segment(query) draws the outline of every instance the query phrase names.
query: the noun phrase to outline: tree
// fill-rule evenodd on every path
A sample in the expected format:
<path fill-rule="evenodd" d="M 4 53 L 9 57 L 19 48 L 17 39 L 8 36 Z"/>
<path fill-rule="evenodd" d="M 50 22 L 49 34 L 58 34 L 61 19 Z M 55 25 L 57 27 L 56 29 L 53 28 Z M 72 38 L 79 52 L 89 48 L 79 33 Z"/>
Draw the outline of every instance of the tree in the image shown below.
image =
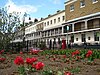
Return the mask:
<path fill-rule="evenodd" d="M 3 8 L 4 9 L 0 9 L 0 49 L 7 49 L 7 47 L 11 42 L 11 40 L 15 39 L 13 38 L 17 27 L 20 25 L 20 18 L 18 12 L 16 13 L 17 12 L 10 13 L 6 12 L 8 11 L 6 10 Z"/>

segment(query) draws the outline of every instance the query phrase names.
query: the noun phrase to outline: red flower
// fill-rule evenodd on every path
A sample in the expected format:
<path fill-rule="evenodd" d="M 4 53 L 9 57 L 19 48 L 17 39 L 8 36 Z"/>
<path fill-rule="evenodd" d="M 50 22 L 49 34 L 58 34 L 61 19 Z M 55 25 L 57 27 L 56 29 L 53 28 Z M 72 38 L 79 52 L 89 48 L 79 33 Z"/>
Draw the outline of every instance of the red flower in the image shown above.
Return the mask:
<path fill-rule="evenodd" d="M 65 72 L 64 75 L 71 75 L 71 73 L 69 72 Z"/>
<path fill-rule="evenodd" d="M 1 50 L 2 54 L 4 51 L 5 50 Z"/>
<path fill-rule="evenodd" d="M 32 64 L 32 68 L 35 68 L 36 66 L 36 64 Z"/>
<path fill-rule="evenodd" d="M 44 63 L 40 62 L 38 62 L 35 67 L 37 70 L 43 69 L 44 65 Z"/>
<path fill-rule="evenodd" d="M 64 55 L 63 54 L 63 58 L 66 58 L 68 56 Z"/>
<path fill-rule="evenodd" d="M 80 54 L 79 50 L 76 50 L 75 52 L 76 54 Z"/>
<path fill-rule="evenodd" d="M 86 52 L 86 57 L 90 57 L 93 53 L 92 50 L 88 50 L 87 54 Z"/>
<path fill-rule="evenodd" d="M 0 58 L 0 62 L 2 62 L 6 60 L 5 58 Z"/>
<path fill-rule="evenodd" d="M 81 53 L 80 52 L 79 50 L 74 51 L 76 52 L 72 52 L 72 57 Z"/>
<path fill-rule="evenodd" d="M 26 58 L 26 63 L 29 64 L 33 64 L 33 60 L 32 62 L 31 58 Z"/>
<path fill-rule="evenodd" d="M 37 58 L 33 58 L 35 57 L 31 58 L 26 58 L 26 62 L 27 64 L 31 64 L 32 66 L 33 62 L 37 61 Z"/>
<path fill-rule="evenodd" d="M 24 63 L 24 61 L 22 57 L 19 56 L 17 57 L 16 58 L 14 61 L 15 64 L 18 65 L 23 65 Z"/>
<path fill-rule="evenodd" d="M 35 54 L 38 54 L 39 52 L 39 50 L 33 50 L 34 55 Z"/>
<path fill-rule="evenodd" d="M 73 57 L 77 54 L 75 52 L 72 52 L 72 57 Z"/>
<path fill-rule="evenodd" d="M 31 58 L 32 62 L 36 62 L 37 60 L 37 58 L 33 58 L 35 57 Z"/>
<path fill-rule="evenodd" d="M 20 52 L 20 54 L 23 54 L 23 52 Z"/>
<path fill-rule="evenodd" d="M 5 51 L 3 50 L 1 50 L 0 53 L 1 54 Z"/>
<path fill-rule="evenodd" d="M 92 50 L 88 50 L 87 54 L 92 54 L 93 53 Z"/>
<path fill-rule="evenodd" d="M 78 61 L 81 57 L 79 56 L 78 56 L 76 57 Z"/>

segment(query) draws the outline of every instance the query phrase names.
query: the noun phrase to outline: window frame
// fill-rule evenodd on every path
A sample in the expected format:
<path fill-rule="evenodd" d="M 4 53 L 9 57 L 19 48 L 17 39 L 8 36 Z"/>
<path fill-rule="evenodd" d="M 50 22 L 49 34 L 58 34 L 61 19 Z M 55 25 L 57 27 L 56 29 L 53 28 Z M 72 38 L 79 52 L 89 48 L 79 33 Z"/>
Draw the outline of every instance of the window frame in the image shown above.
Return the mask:
<path fill-rule="evenodd" d="M 60 17 L 58 17 L 58 22 L 60 22 Z"/>
<path fill-rule="evenodd" d="M 75 7 L 74 9 L 74 4 L 73 4 L 71 5 L 70 6 L 70 12 L 74 11 Z"/>
<path fill-rule="evenodd" d="M 62 21 L 64 21 L 65 20 L 65 16 L 62 16 Z"/>
<path fill-rule="evenodd" d="M 94 4 L 98 2 L 98 0 L 92 0 L 93 5 Z"/>
<path fill-rule="evenodd" d="M 82 0 L 80 2 L 80 8 L 86 7 L 85 6 L 85 2 L 86 1 Z"/>
<path fill-rule="evenodd" d="M 54 19 L 54 25 L 56 23 L 56 19 Z"/>

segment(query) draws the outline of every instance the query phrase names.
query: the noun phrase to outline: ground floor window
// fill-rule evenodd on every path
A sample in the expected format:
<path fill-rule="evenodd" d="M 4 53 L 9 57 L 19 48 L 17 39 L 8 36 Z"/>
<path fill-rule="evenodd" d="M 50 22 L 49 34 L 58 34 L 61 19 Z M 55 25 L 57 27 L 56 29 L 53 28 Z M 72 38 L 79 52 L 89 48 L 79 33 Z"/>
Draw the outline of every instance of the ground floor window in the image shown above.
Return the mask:
<path fill-rule="evenodd" d="M 94 32 L 94 41 L 99 41 L 99 32 Z"/>

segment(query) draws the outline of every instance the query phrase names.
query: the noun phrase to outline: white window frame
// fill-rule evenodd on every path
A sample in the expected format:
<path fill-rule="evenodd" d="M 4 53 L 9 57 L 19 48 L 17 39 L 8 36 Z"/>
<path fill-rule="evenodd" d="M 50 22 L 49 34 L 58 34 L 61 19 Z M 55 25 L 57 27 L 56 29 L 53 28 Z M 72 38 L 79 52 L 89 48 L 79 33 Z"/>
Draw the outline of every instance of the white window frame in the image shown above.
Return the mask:
<path fill-rule="evenodd" d="M 74 11 L 74 4 L 70 6 L 70 12 Z M 73 6 L 73 7 L 72 8 L 72 6 Z"/>
<path fill-rule="evenodd" d="M 81 1 L 80 2 L 80 8 L 86 7 L 85 6 L 85 1 L 83 0 Z M 84 2 L 84 6 L 81 5 L 82 2 Z"/>
<path fill-rule="evenodd" d="M 92 0 L 93 5 L 94 4 L 98 2 L 98 0 Z"/>

